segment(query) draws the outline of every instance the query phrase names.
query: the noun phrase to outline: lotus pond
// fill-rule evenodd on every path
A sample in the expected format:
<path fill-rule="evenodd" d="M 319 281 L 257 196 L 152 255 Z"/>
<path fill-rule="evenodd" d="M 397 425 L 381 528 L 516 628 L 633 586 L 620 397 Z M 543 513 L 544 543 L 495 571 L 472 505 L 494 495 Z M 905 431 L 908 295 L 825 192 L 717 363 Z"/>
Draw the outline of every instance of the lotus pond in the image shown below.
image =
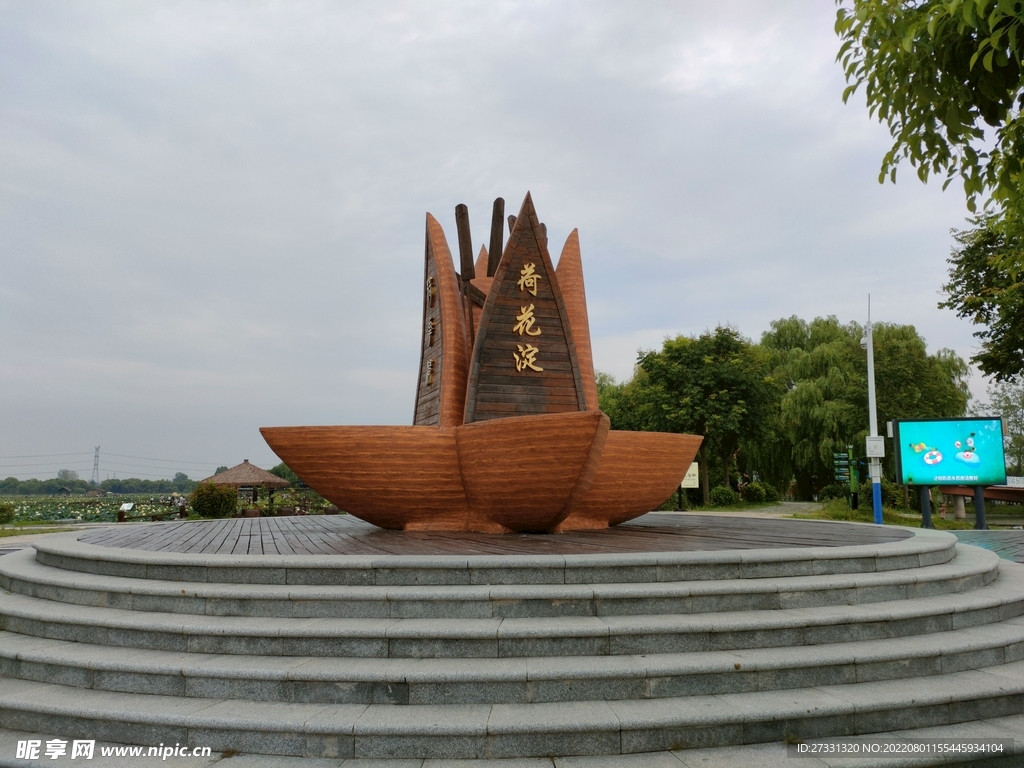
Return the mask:
<path fill-rule="evenodd" d="M 0 496 L 0 500 L 11 503 L 15 506 L 15 524 L 34 523 L 57 521 L 106 522 L 116 522 L 119 507 L 128 501 L 134 503 L 135 507 L 129 514 L 133 516 L 161 513 L 173 511 L 170 497 L 157 497 L 146 495 L 113 495 L 100 498 L 81 496 Z"/>

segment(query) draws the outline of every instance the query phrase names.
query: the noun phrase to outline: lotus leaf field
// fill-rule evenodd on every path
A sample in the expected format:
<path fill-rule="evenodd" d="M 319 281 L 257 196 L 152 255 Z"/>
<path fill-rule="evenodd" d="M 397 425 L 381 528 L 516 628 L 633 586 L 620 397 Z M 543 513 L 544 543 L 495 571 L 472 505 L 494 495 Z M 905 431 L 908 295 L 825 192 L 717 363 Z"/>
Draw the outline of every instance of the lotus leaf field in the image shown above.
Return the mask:
<path fill-rule="evenodd" d="M 83 496 L 0 496 L 0 500 L 11 503 L 15 506 L 15 524 L 54 521 L 115 522 L 120 506 L 128 501 L 134 503 L 135 507 L 129 514 L 133 516 L 173 512 L 170 497 L 155 497 L 147 495 L 119 495 L 100 498 L 94 498 Z"/>
<path fill-rule="evenodd" d="M 150 515 L 176 513 L 171 496 L 155 496 L 148 494 L 117 494 L 99 498 L 84 496 L 26 496 L 0 495 L 0 501 L 13 504 L 15 508 L 14 524 L 29 524 L 55 521 L 116 522 L 121 505 L 127 502 L 134 503 L 134 508 L 128 513 L 129 519 Z M 310 514 L 322 513 L 329 503 L 312 490 L 286 489 L 275 494 L 275 504 L 299 506 Z M 240 506 L 248 506 L 247 499 L 240 499 Z M 265 507 L 267 502 L 262 499 L 258 506 Z"/>

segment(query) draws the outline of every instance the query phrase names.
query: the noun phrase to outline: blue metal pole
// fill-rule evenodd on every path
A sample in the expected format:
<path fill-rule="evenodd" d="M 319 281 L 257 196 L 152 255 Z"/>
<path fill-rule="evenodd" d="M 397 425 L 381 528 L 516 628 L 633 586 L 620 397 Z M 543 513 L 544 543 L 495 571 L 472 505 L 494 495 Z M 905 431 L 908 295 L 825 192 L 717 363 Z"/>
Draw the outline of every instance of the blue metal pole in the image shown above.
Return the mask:
<path fill-rule="evenodd" d="M 878 437 L 878 431 L 873 354 L 873 329 L 870 317 L 870 294 L 868 300 L 868 321 L 865 328 L 864 344 L 867 354 L 868 394 L 868 404 L 870 433 L 871 437 Z M 883 524 L 881 484 L 881 465 L 878 457 L 870 457 L 870 471 L 872 486 L 874 524 Z"/>

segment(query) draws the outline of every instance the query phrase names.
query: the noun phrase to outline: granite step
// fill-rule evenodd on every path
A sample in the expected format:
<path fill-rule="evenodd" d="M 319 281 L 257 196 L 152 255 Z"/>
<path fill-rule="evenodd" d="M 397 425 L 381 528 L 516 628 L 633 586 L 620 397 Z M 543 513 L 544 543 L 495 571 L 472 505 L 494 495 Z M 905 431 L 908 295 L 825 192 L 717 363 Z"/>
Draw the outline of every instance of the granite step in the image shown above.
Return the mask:
<path fill-rule="evenodd" d="M 713 612 L 766 610 L 831 605 L 852 605 L 970 591 L 992 582 L 997 576 L 999 556 L 980 548 L 957 545 L 955 558 L 933 566 L 875 572 L 707 581 L 638 583 L 387 586 L 256 585 L 224 583 L 193 583 L 92 574 L 43 565 L 28 550 L 0 559 L 0 587 L 14 593 L 70 604 L 178 614 L 307 618 L 469 618 L 476 619 L 709 613 Z"/>
<path fill-rule="evenodd" d="M 732 768 L 736 766 L 756 766 L 760 768 L 791 768 L 790 746 L 781 741 L 760 744 L 636 753 L 611 756 L 581 756 L 459 760 L 407 758 L 388 759 L 358 758 L 325 758 L 212 752 L 208 757 L 187 756 L 162 760 L 161 764 L 170 768 L 352 768 Z M 1011 715 L 978 721 L 928 728 L 911 728 L 852 737 L 830 737 L 802 742 L 804 748 L 850 746 L 861 751 L 861 756 L 853 757 L 836 749 L 800 759 L 800 768 L 923 768 L 969 764 L 976 768 L 1019 768 L 1024 761 L 1024 715 Z M 125 768 L 128 750 L 139 749 L 144 757 L 151 745 L 130 746 L 119 742 L 96 742 L 91 768 Z M 908 757 L 903 753 L 881 750 L 912 746 L 925 741 L 964 746 L 967 742 L 980 743 L 994 750 L 983 758 L 965 749 Z M 32 739 L 42 742 L 54 738 L 54 734 L 0 729 L 0 755 L 16 753 L 18 742 Z M 59 757 L 54 760 L 43 756 L 37 760 L 0 761 L 4 768 L 79 768 L 82 758 Z M 109 750 L 110 757 L 104 757 L 104 750 Z"/>
<path fill-rule="evenodd" d="M 214 750 L 314 757 L 369 758 L 493 758 L 559 755 L 613 755 L 887 732 L 895 729 L 932 727 L 1019 714 L 1024 710 L 1024 661 L 992 668 L 957 672 L 942 676 L 763 692 L 735 693 L 650 700 L 585 701 L 536 704 L 422 705 L 305 704 L 119 693 L 0 678 L 0 719 L 6 728 L 60 733 L 64 736 L 141 744 L 174 743 L 208 746 Z"/>
<path fill-rule="evenodd" d="M 430 658 L 463 657 L 591 656 L 688 652 L 794 646 L 913 636 L 1002 621 L 1024 614 L 1024 566 L 1002 562 L 997 580 L 969 592 L 853 605 L 835 605 L 765 611 L 724 611 L 719 613 L 477 619 L 311 618 L 204 616 L 74 605 L 0 591 L 0 629 L 20 634 L 104 645 L 190 652 L 259 655 Z"/>
<path fill-rule="evenodd" d="M 113 651 L 109 647 L 0 632 L 0 676 L 102 690 L 202 698 L 219 697 L 247 700 L 319 703 L 419 705 L 433 703 L 539 703 L 585 699 L 641 699 L 776 690 L 938 675 L 1024 660 L 1024 616 L 1004 622 L 917 637 L 794 647 L 677 654 L 489 659 L 334 658 L 224 655 L 129 649 Z"/>
<path fill-rule="evenodd" d="M 507 556 L 497 555 L 442 556 L 274 555 L 211 555 L 165 552 L 98 546 L 77 541 L 80 533 L 56 534 L 34 544 L 41 564 L 74 571 L 132 578 L 208 583 L 343 585 L 380 586 L 458 584 L 617 584 L 787 577 L 913 569 L 945 562 L 955 557 L 957 538 L 946 532 L 918 529 L 908 538 L 887 543 L 855 546 L 616 554 Z"/>

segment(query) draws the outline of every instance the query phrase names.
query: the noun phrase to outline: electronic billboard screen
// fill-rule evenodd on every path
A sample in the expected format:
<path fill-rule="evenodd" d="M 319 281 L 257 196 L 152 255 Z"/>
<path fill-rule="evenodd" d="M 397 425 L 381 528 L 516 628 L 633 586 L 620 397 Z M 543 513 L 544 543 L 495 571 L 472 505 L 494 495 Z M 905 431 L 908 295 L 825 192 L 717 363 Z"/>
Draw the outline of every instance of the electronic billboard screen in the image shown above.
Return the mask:
<path fill-rule="evenodd" d="M 915 485 L 1003 485 L 1006 481 L 1002 423 L 1000 418 L 964 418 L 954 419 L 903 420 L 894 422 L 894 440 L 896 448 L 896 471 L 901 483 Z"/>

